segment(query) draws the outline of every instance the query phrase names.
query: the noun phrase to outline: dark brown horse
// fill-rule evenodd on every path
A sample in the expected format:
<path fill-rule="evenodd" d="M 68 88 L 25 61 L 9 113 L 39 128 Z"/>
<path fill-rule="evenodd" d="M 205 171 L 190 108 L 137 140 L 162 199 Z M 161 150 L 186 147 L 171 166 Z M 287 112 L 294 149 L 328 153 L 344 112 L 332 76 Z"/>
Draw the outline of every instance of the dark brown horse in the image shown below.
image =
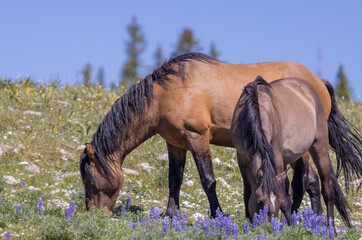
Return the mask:
<path fill-rule="evenodd" d="M 334 219 L 333 209 L 336 195 L 337 207 L 346 223 L 351 226 L 347 210 L 349 207 L 342 191 L 337 181 L 328 153 L 329 140 L 328 131 L 328 124 L 325 114 L 323 104 L 317 92 L 312 85 L 303 80 L 295 78 L 280 79 L 269 84 L 259 76 L 254 82 L 250 83 L 245 87 L 235 108 L 231 128 L 232 141 L 237 149 L 239 167 L 243 177 L 243 181 L 251 191 L 245 191 L 244 196 L 250 216 L 258 212 L 264 205 L 268 205 L 270 215 L 277 215 L 280 208 L 290 224 L 292 204 L 285 190 L 285 179 L 287 175 L 286 165 L 296 162 L 306 151 L 310 151 L 322 182 L 322 192 L 327 208 L 327 219 Z M 344 140 L 333 134 L 330 140 L 335 142 L 342 141 L 342 146 Z M 355 169 L 351 166 L 346 165 L 347 169 L 359 173 L 360 169 Z M 357 164 L 360 159 L 356 158 Z"/>
<path fill-rule="evenodd" d="M 182 182 L 187 150 L 191 151 L 200 175 L 201 183 L 210 203 L 211 215 L 215 216 L 216 209 L 220 207 L 216 194 L 216 182 L 213 171 L 210 153 L 210 143 L 215 145 L 233 147 L 230 132 L 232 115 L 241 90 L 245 85 L 260 75 L 269 81 L 284 77 L 293 76 L 305 79 L 313 85 L 322 100 L 326 117 L 330 114 L 331 106 L 331 100 L 327 89 L 321 80 L 304 66 L 291 62 L 282 62 L 238 65 L 222 63 L 203 54 L 195 53 L 189 53 L 172 59 L 164 64 L 138 83 L 130 87 L 126 93 L 116 101 L 108 113 L 102 120 L 91 143 L 87 145 L 81 156 L 80 169 L 85 188 L 86 208 L 97 207 L 111 213 L 123 181 L 122 166 L 124 159 L 131 151 L 153 135 L 160 134 L 167 142 L 169 158 L 169 198 L 166 215 L 174 215 L 179 208 L 179 195 Z M 312 189 L 316 199 L 320 198 L 318 178 Z M 296 185 L 306 185 L 302 178 L 296 178 Z M 313 176 L 317 175 L 309 168 Z M 304 176 L 304 172 L 299 175 Z"/>

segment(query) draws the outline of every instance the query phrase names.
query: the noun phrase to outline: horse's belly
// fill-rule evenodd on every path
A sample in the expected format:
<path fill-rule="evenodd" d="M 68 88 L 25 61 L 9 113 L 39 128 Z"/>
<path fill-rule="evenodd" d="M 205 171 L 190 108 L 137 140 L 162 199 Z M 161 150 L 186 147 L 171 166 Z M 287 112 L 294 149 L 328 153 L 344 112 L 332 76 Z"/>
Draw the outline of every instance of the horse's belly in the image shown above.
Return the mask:
<path fill-rule="evenodd" d="M 211 136 L 210 143 L 219 146 L 230 147 L 234 147 L 231 137 L 230 129 L 220 128 L 218 128 L 212 131 Z"/>
<path fill-rule="evenodd" d="M 282 156 L 285 164 L 290 164 L 294 162 L 300 158 L 304 153 L 308 151 L 314 140 L 314 134 L 313 133 L 309 133 L 302 137 L 296 138 L 290 138 L 285 140 L 283 144 Z"/>

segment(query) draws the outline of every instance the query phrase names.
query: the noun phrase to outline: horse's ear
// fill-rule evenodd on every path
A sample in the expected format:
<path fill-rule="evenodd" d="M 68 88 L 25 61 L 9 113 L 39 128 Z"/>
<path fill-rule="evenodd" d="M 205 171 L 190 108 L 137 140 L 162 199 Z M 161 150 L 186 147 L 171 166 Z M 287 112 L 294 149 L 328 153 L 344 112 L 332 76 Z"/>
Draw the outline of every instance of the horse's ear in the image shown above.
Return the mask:
<path fill-rule="evenodd" d="M 260 183 L 262 182 L 263 178 L 263 171 L 260 167 L 257 172 L 257 182 Z"/>
<path fill-rule="evenodd" d="M 286 178 L 291 168 L 289 168 L 287 169 L 276 176 L 278 181 L 281 182 L 283 182 Z"/>
<path fill-rule="evenodd" d="M 94 159 L 95 159 L 95 150 L 92 144 L 90 143 L 85 143 L 86 147 L 86 151 L 88 155 L 91 160 Z"/>

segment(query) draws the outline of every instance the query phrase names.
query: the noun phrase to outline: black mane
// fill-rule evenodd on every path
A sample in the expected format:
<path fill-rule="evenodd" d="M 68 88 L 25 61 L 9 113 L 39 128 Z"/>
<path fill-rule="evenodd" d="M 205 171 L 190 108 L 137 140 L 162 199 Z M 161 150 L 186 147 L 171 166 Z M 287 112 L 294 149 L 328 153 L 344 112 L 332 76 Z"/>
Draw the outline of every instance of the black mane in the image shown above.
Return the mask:
<path fill-rule="evenodd" d="M 160 67 L 154 70 L 153 73 L 148 75 L 142 80 L 136 84 L 132 85 L 123 96 L 116 100 L 111 109 L 102 120 L 91 142 L 95 149 L 96 156 L 104 173 L 109 176 L 113 177 L 113 173 L 109 165 L 115 159 L 106 159 L 111 156 L 111 154 L 119 152 L 119 143 L 127 134 L 127 126 L 134 118 L 142 116 L 146 107 L 151 103 L 153 96 L 153 82 L 165 87 L 170 78 L 171 75 L 183 78 L 184 72 L 184 63 L 187 62 L 196 61 L 208 63 L 216 63 L 216 60 L 202 53 L 187 53 L 171 59 Z M 88 172 L 84 170 L 85 166 L 85 162 L 81 160 L 81 170 L 83 174 Z"/>
<path fill-rule="evenodd" d="M 258 76 L 255 81 L 248 84 L 244 89 L 237 104 L 236 108 L 241 108 L 241 111 L 238 120 L 241 124 L 242 140 L 250 163 L 256 154 L 260 156 L 262 163 L 263 177 L 263 190 L 269 193 L 272 191 L 276 194 L 278 191 L 276 177 L 276 167 L 273 149 L 263 132 L 258 97 L 258 91 L 262 91 L 267 93 L 272 99 L 272 95 L 270 91 L 271 86 L 262 77 Z"/>

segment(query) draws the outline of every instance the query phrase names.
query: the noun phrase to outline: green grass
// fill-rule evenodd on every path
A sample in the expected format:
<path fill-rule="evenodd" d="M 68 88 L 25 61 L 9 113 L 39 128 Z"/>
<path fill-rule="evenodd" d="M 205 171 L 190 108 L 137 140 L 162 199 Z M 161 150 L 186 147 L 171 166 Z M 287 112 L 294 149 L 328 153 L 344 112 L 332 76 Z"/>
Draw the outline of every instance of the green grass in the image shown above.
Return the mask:
<path fill-rule="evenodd" d="M 116 100 L 124 91 L 109 91 L 96 86 L 67 86 L 59 89 L 57 81 L 49 84 L 36 83 L 29 79 L 16 82 L 0 79 L 0 144 L 9 148 L 0 158 L 0 196 L 5 196 L 0 201 L 0 239 L 4 239 L 9 231 L 13 237 L 23 239 L 139 239 L 158 239 L 164 237 L 162 229 L 162 221 L 144 228 L 138 226 L 133 230 L 129 228 L 130 220 L 135 221 L 149 215 L 150 208 L 154 205 L 164 212 L 167 204 L 168 190 L 168 161 L 157 160 L 157 156 L 167 151 L 165 141 L 159 136 L 154 136 L 136 149 L 126 158 L 123 167 L 137 171 L 139 176 L 126 174 L 124 184 L 115 207 L 115 214 L 110 218 L 101 212 L 85 210 L 83 187 L 79 171 L 79 157 L 85 143 L 91 141 L 100 121 Z M 242 179 L 238 168 L 231 159 L 237 160 L 234 149 L 211 146 L 212 157 L 221 159 L 222 164 L 214 166 L 215 176 L 218 180 L 217 187 L 217 194 L 224 212 L 234 216 L 237 209 L 241 209 L 240 223 L 245 222 L 244 211 Z M 189 228 L 192 229 L 198 215 L 206 216 L 209 211 L 209 204 L 201 186 L 197 169 L 190 153 L 188 153 L 183 184 L 181 190 L 181 211 L 187 211 Z M 351 102 L 339 102 L 342 113 L 360 130 L 362 129 L 362 103 Z M 359 230 L 362 226 L 362 190 L 346 193 L 353 214 L 351 219 Z M 282 238 L 289 239 L 314 239 L 301 227 L 298 231 L 287 228 Z M 63 212 L 72 200 L 77 204 L 73 222 L 67 225 Z M 117 214 L 121 204 L 125 204 L 127 195 L 132 197 L 132 211 L 127 211 L 126 215 Z M 206 239 L 205 235 L 188 233 L 181 236 L 171 231 L 167 238 L 183 238 Z M 137 164 L 146 162 L 157 169 L 150 173 L 144 172 Z M 28 172 L 23 162 L 34 164 L 40 169 L 40 173 Z M 39 197 L 43 198 L 46 209 L 43 215 L 39 214 L 37 203 Z M 18 184 L 10 185 L 6 183 L 4 176 L 11 176 L 18 180 Z M 302 208 L 310 206 L 308 197 L 304 197 Z M 23 209 L 21 214 L 16 214 L 16 208 L 20 204 Z M 336 226 L 343 224 L 336 213 Z M 255 239 L 259 234 L 255 234 L 242 238 Z M 351 233 L 349 237 L 358 239 L 359 234 Z M 57 206 L 53 201 L 63 202 L 63 207 Z M 128 189 L 129 184 L 133 184 L 133 190 L 131 194 Z M 25 187 L 21 187 L 20 181 L 26 181 Z M 343 189 L 344 189 L 343 178 L 339 178 Z M 40 190 L 31 190 L 32 187 Z"/>

